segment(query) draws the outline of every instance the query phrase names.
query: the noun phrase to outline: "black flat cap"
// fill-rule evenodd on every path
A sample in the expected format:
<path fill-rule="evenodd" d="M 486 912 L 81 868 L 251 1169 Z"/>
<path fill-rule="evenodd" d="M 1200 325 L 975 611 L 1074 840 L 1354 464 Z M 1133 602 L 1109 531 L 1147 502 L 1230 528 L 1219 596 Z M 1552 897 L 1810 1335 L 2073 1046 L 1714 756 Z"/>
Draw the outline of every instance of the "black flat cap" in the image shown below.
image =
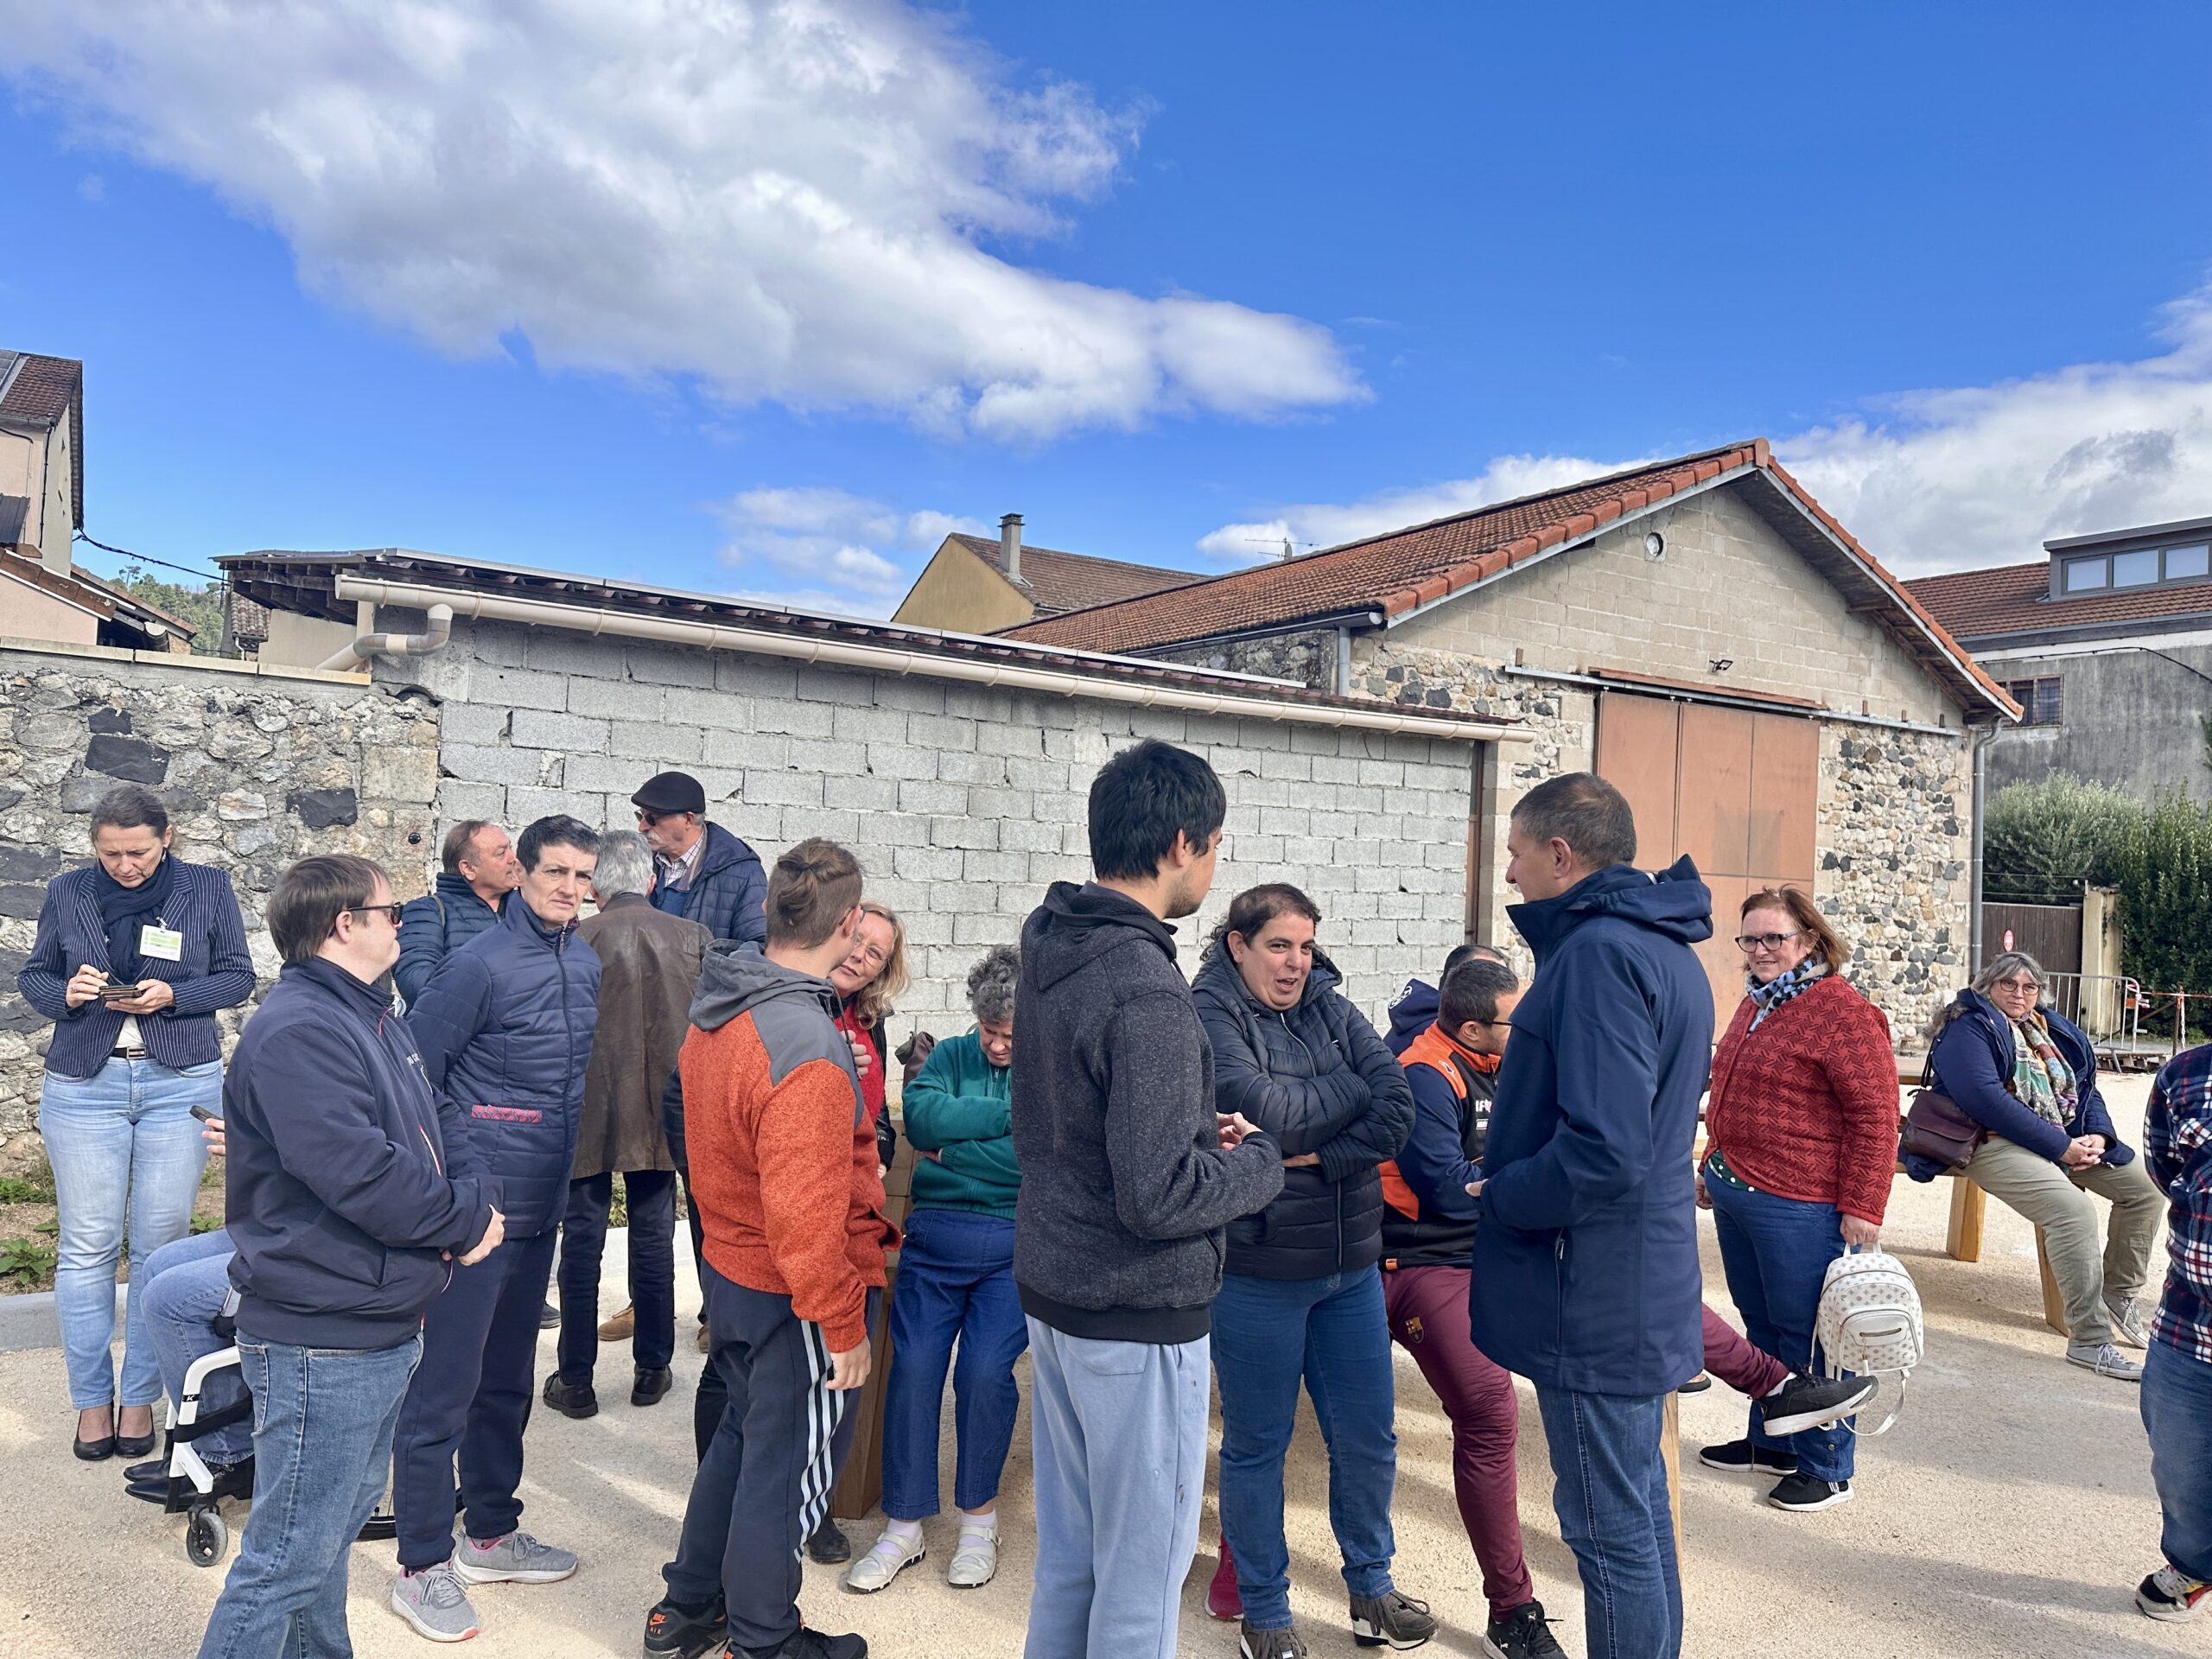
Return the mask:
<path fill-rule="evenodd" d="M 698 779 L 683 772 L 673 771 L 660 773 L 649 779 L 631 798 L 632 804 L 643 810 L 658 813 L 691 812 L 703 816 L 707 806 L 703 787 Z"/>

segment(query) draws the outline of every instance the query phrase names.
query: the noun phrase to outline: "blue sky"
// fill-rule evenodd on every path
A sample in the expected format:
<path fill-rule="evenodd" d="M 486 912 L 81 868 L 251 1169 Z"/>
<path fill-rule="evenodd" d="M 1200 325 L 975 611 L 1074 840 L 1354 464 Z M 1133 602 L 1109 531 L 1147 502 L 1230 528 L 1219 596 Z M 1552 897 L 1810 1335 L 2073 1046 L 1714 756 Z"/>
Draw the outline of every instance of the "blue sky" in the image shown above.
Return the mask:
<path fill-rule="evenodd" d="M 391 545 L 887 612 L 947 523 L 1023 512 L 1033 543 L 1198 569 L 1265 556 L 1268 537 L 1320 543 L 1643 459 L 1761 433 L 1881 558 L 1907 573 L 2032 558 L 2043 537 L 2212 512 L 2212 227 L 2205 218 L 2212 16 L 2196 7 L 1975 7 L 1711 9 L 1344 6 L 764 6 L 533 8 L 271 6 L 246 29 L 150 0 L 85 8 L 0 0 L 0 137 L 16 255 L 0 272 L 0 345 L 86 359 L 89 530 L 100 539 L 188 564 L 243 548 Z"/>

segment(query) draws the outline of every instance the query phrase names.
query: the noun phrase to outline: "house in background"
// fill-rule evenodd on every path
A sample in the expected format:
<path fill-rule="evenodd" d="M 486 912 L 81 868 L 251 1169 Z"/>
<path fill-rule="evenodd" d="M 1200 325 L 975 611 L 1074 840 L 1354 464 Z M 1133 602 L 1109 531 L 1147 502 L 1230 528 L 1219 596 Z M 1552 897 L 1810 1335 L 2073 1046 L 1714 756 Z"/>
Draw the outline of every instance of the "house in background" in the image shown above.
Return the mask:
<path fill-rule="evenodd" d="M 945 537 L 892 618 L 899 624 L 982 634 L 1087 607 L 1162 591 L 1200 580 L 1196 575 L 1023 545 L 1021 515 L 1010 513 L 1002 518 L 1001 540 L 956 532 Z"/>
<path fill-rule="evenodd" d="M 1792 882 L 1812 892 L 1855 950 L 1853 976 L 1904 1031 L 1965 978 L 1971 934 L 1974 741 L 2018 709 L 1938 622 L 1778 464 L 1762 439 L 1693 454 L 1182 587 L 1009 628 L 1009 639 L 1281 677 L 1320 690 L 1395 705 L 1516 718 L 1535 732 L 1533 744 L 1475 753 L 1467 936 L 1512 946 L 1503 841 L 1512 807 L 1535 782 L 1586 767 L 1615 781 L 1635 806 L 1645 868 L 1690 855 L 1715 893 L 1716 938 L 1700 950 L 1723 1011 L 1741 998 L 1742 962 L 1730 941 L 1740 900 L 1758 885 Z M 1402 902 L 1399 871 L 1378 867 L 1368 877 L 1389 903 Z M 1347 821 L 1315 810 L 1313 838 L 1347 834 Z"/>
<path fill-rule="evenodd" d="M 1986 790 L 2063 772 L 2116 787 L 2146 801 L 2177 785 L 2202 798 L 2212 789 L 2206 719 L 2212 716 L 2212 517 L 2049 541 L 2042 561 L 1923 577 L 1909 584 L 1916 596 L 2023 706 L 2022 722 L 1993 736 L 1984 760 Z"/>
<path fill-rule="evenodd" d="M 0 350 L 0 634 L 16 638 L 175 652 L 190 651 L 193 626 L 74 564 L 72 548 L 84 521 L 82 365 L 79 360 Z"/>

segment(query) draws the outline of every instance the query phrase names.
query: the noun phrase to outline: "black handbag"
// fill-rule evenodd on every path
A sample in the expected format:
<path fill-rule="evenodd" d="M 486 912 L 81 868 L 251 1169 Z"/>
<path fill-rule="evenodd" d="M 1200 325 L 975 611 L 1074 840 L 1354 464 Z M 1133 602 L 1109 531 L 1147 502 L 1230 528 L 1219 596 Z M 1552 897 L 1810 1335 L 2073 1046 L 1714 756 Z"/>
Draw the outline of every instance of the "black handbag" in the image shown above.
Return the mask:
<path fill-rule="evenodd" d="M 1983 1138 L 1984 1129 L 1947 1096 L 1932 1087 L 1932 1058 L 1923 1069 L 1922 1085 L 1910 1097 L 1900 1138 L 1900 1156 L 1916 1156 L 1937 1164 L 1945 1170 L 1958 1170 L 1972 1159 Z"/>

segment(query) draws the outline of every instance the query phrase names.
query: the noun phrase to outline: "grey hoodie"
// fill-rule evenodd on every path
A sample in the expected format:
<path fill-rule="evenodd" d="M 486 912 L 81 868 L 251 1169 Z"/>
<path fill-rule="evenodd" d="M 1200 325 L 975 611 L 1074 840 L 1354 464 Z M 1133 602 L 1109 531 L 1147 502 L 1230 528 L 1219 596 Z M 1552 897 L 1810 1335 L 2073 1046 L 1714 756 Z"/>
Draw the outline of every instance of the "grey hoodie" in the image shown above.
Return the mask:
<path fill-rule="evenodd" d="M 1057 882 L 1023 927 L 1012 1083 L 1014 1142 L 1024 1177 L 1017 1207 L 1014 1269 L 1024 1311 L 1048 1325 L 1077 1338 L 1161 1344 L 1185 1343 L 1208 1334 L 1211 1301 L 1219 1289 L 1227 1223 L 1263 1208 L 1283 1186 L 1281 1148 L 1259 1134 L 1227 1153 L 1217 1147 L 1211 1055 L 1187 984 L 1175 966 L 1173 931 L 1136 902 L 1103 887 Z"/>

